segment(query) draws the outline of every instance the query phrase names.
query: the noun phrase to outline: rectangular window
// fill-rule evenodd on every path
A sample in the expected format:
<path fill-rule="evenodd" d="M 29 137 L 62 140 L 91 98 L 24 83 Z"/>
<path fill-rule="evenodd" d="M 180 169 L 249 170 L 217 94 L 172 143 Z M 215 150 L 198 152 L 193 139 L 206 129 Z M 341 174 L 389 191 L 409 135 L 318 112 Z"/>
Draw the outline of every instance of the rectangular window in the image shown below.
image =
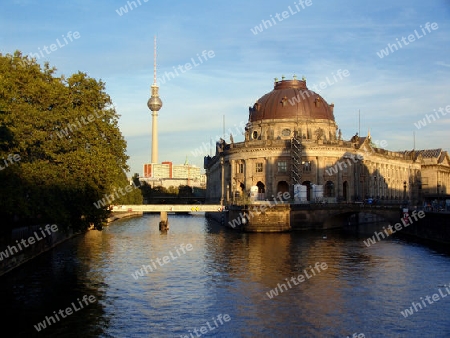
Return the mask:
<path fill-rule="evenodd" d="M 303 172 L 311 172 L 311 161 L 304 161 L 303 164 Z"/>
<path fill-rule="evenodd" d="M 238 173 L 244 173 L 244 165 L 243 163 L 239 163 L 238 166 Z"/>
<path fill-rule="evenodd" d="M 286 172 L 287 170 L 287 162 L 283 161 L 279 161 L 281 162 L 278 162 L 278 172 Z"/>
<path fill-rule="evenodd" d="M 263 172 L 263 163 L 256 163 L 256 172 L 259 173 Z"/>

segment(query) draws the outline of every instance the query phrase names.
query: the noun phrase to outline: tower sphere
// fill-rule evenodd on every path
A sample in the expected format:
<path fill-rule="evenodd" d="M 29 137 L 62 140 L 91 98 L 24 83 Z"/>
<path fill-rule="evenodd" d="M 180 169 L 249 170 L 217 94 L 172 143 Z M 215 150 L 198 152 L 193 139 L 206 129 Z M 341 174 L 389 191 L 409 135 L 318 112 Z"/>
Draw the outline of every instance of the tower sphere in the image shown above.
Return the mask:
<path fill-rule="evenodd" d="M 153 96 L 148 100 L 147 104 L 148 108 L 152 111 L 158 111 L 160 110 L 162 106 L 162 102 L 160 98 L 158 97 L 153 97 Z"/>
<path fill-rule="evenodd" d="M 148 106 L 151 111 L 158 111 L 160 110 L 162 106 L 162 102 L 160 98 L 159 99 L 158 89 L 159 89 L 157 85 L 155 84 L 154 83 L 151 87 L 151 96 L 147 103 Z"/>

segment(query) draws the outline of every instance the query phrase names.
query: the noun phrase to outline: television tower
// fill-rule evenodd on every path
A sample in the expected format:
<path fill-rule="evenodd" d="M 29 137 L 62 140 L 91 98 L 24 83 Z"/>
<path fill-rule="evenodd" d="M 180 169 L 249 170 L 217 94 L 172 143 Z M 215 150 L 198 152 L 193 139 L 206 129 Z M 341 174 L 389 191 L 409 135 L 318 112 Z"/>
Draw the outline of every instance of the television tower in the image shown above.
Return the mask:
<path fill-rule="evenodd" d="M 151 163 L 158 163 L 158 126 L 157 122 L 158 112 L 162 106 L 162 102 L 159 96 L 159 88 L 156 82 L 157 78 L 156 73 L 156 35 L 154 38 L 154 80 L 151 86 L 151 96 L 147 103 L 148 108 L 152 111 L 152 144 Z"/>

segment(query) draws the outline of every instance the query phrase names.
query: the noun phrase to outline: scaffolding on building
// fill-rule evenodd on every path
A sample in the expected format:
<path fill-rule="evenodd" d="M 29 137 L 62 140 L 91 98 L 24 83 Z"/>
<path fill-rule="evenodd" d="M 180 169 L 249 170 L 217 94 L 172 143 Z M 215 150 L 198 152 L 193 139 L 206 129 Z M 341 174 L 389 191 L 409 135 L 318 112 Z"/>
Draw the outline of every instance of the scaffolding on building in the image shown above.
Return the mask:
<path fill-rule="evenodd" d="M 291 140 L 291 158 L 292 168 L 291 172 L 292 182 L 294 186 L 302 183 L 302 172 L 303 168 L 302 159 L 302 139 L 297 132 Z"/>

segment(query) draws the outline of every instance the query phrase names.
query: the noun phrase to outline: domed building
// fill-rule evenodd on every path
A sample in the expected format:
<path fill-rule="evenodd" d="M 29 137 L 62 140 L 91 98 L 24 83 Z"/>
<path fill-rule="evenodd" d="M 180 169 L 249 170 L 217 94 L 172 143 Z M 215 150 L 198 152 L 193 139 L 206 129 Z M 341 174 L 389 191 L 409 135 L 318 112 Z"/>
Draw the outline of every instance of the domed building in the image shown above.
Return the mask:
<path fill-rule="evenodd" d="M 271 201 L 278 196 L 284 196 L 285 202 L 296 203 L 327 202 L 352 202 L 370 199 L 392 203 L 406 201 L 416 204 L 439 193 L 443 198 L 450 184 L 450 160 L 448 154 L 440 149 L 397 152 L 382 149 L 373 143 L 370 136 L 361 137 L 357 134 L 349 140 L 343 140 L 335 120 L 333 103 L 329 104 L 322 96 L 308 89 L 305 79 L 300 80 L 295 78 L 291 80 L 275 80 L 273 90 L 259 98 L 249 110 L 248 122 L 245 127 L 245 141 L 234 144 L 231 136 L 229 143 L 224 140 L 218 141 L 215 157 L 205 157 L 204 165 L 207 177 L 207 201 L 230 205 L 249 198 L 255 202 L 263 200 Z"/>

